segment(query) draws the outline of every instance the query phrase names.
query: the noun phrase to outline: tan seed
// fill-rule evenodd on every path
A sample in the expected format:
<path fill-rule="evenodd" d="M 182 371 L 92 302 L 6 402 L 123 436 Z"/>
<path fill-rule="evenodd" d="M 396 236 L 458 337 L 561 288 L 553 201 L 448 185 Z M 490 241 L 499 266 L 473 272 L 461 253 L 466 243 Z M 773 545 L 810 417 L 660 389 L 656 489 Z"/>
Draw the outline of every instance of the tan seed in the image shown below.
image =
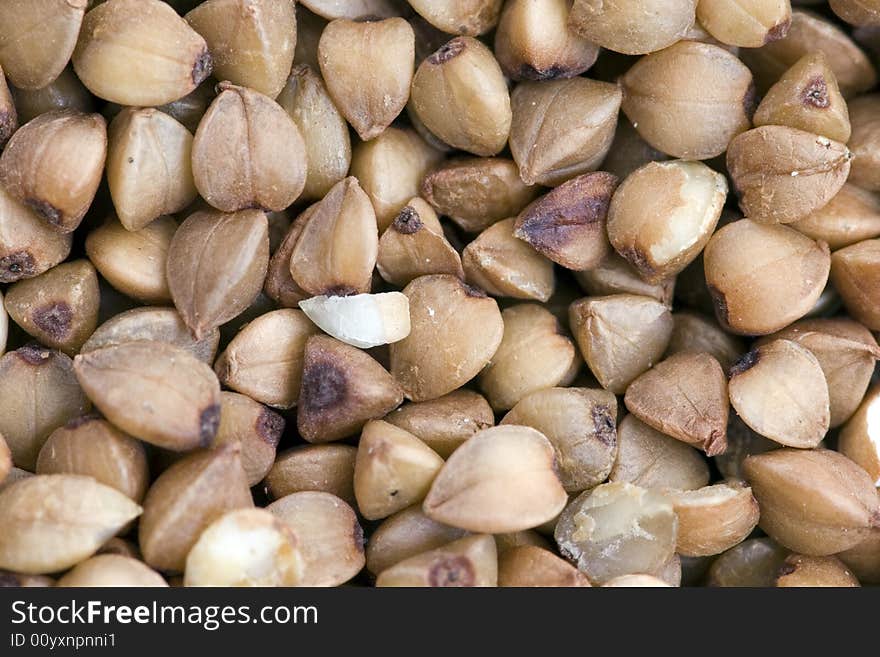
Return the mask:
<path fill-rule="evenodd" d="M 498 22 L 503 0 L 411 0 L 410 4 L 415 11 L 438 29 L 448 33 L 475 36 L 485 33 L 492 29 Z"/>
<path fill-rule="evenodd" d="M 90 91 L 100 98 L 124 105 L 151 106 L 172 102 L 190 93 L 212 73 L 212 61 L 205 40 L 196 32 L 166 3 L 155 0 L 110 0 L 97 6 L 86 14 L 72 58 L 76 73 Z"/>
<path fill-rule="evenodd" d="M 860 242 L 836 251 L 831 258 L 831 279 L 850 314 L 868 328 L 875 330 L 880 329 L 880 313 L 877 308 L 876 301 L 880 292 L 880 282 L 877 278 L 877 262 L 880 257 L 880 240 L 872 239 Z"/>
<path fill-rule="evenodd" d="M 108 419 L 123 431 L 157 446 L 177 451 L 186 451 L 209 445 L 216 434 L 220 421 L 220 388 L 216 377 L 210 368 L 184 350 L 166 343 L 152 342 L 133 342 L 101 349 L 77 356 L 74 365 L 77 378 L 88 396 Z"/>
<path fill-rule="evenodd" d="M 790 28 L 792 12 L 790 0 L 700 0 L 696 14 L 700 24 L 714 37 L 725 44 L 750 48 L 759 48 L 767 43 L 784 38 Z"/>
<path fill-rule="evenodd" d="M 114 489 L 99 483 L 90 476 L 59 475 L 39 475 L 19 481 L 0 492 L 0 524 L 5 528 L 0 537 L 0 568 L 31 574 L 43 574 L 66 570 L 94 554 L 103 543 L 128 523 L 140 515 L 142 509 L 126 496 Z"/>
<path fill-rule="evenodd" d="M 302 492 L 289 495 L 268 506 L 267 510 L 289 527 L 297 537 L 303 569 L 299 586 L 337 586 L 345 583 L 360 572 L 365 563 L 363 533 L 354 510 L 342 500 L 331 494 L 323 492 Z"/>
<path fill-rule="evenodd" d="M 438 548 L 406 559 L 390 567 L 378 575 L 376 587 L 493 587 L 497 585 L 497 554 L 494 540 L 491 535 L 482 534 L 463 538 Z"/>
<path fill-rule="evenodd" d="M 759 506 L 747 484 L 738 480 L 730 480 L 722 483 L 691 491 L 674 491 L 667 493 L 673 503 L 679 524 L 676 551 L 683 556 L 709 556 L 718 554 L 738 544 L 748 536 L 759 522 Z"/>
<path fill-rule="evenodd" d="M 820 557 L 792 554 L 787 557 L 780 568 L 776 580 L 776 586 L 781 588 L 794 587 L 856 587 L 860 586 L 859 582 L 843 562 L 835 557 Z"/>
<path fill-rule="evenodd" d="M 539 432 L 528 427 L 505 425 L 481 431 L 466 442 L 451 455 L 437 476 L 423 505 L 426 515 L 439 522 L 478 532 L 504 533 L 536 527 L 554 518 L 566 504 L 567 496 L 555 471 L 555 454 L 551 443 Z"/>
<path fill-rule="evenodd" d="M 687 352 L 705 352 L 717 360 L 726 373 L 746 349 L 742 341 L 738 338 L 727 333 L 710 318 L 697 313 L 684 311 L 673 313 L 674 327 L 667 351 L 667 356 Z"/>
<path fill-rule="evenodd" d="M 498 586 L 503 587 L 587 587 L 591 586 L 589 579 L 582 573 L 562 559 L 545 549 L 526 545 L 506 551 L 499 557 L 498 572 Z"/>
<path fill-rule="evenodd" d="M 591 0 L 575 0 L 569 18 L 569 29 L 604 48 L 627 54 L 643 54 L 653 52 L 671 45 L 684 36 L 695 21 L 696 0 L 647 0 L 636 4 L 618 0 L 596 3 Z"/>
<path fill-rule="evenodd" d="M 788 554 L 787 550 L 768 538 L 757 538 L 746 540 L 727 551 L 714 560 L 708 571 L 707 585 L 715 587 L 773 587 L 778 571 Z"/>
<path fill-rule="evenodd" d="M 804 218 L 789 225 L 814 240 L 826 242 L 831 250 L 837 250 L 864 240 L 880 237 L 880 201 L 873 192 L 862 189 L 847 182 L 828 204 Z"/>
<path fill-rule="evenodd" d="M 880 429 L 877 425 L 879 404 L 878 389 L 874 389 L 867 394 L 856 412 L 842 428 L 838 438 L 838 450 L 866 471 L 875 484 L 880 481 Z"/>
<path fill-rule="evenodd" d="M 637 271 L 623 258 L 612 250 L 604 259 L 593 268 L 588 270 L 575 272 L 575 278 L 586 293 L 596 297 L 624 294 L 638 295 L 652 298 L 666 306 L 671 307 L 676 278 L 667 279 L 656 284 L 646 283 Z"/>
<path fill-rule="evenodd" d="M 138 560 L 130 557 L 113 554 L 99 554 L 78 564 L 70 571 L 58 580 L 56 586 L 61 587 L 168 587 L 167 582 L 156 572 Z"/>
<path fill-rule="evenodd" d="M 383 421 L 370 421 L 364 426 L 359 443 L 354 473 L 354 490 L 360 513 L 369 520 L 381 519 L 421 501 L 427 494 L 433 480 L 444 463 L 442 458 L 421 441 L 407 431 Z"/>
<path fill-rule="evenodd" d="M 282 416 L 244 395 L 230 392 L 222 392 L 220 398 L 220 423 L 211 445 L 213 447 L 230 443 L 238 443 L 241 447 L 242 464 L 250 486 L 256 486 L 268 474 L 275 460 L 277 447 L 285 428 L 285 421 Z"/>
<path fill-rule="evenodd" d="M 299 446 L 280 453 L 266 477 L 264 484 L 271 499 L 276 500 L 295 493 L 307 491 L 325 492 L 336 496 L 352 506 L 356 504 L 353 489 L 353 475 L 357 449 L 349 445 L 337 444 Z"/>

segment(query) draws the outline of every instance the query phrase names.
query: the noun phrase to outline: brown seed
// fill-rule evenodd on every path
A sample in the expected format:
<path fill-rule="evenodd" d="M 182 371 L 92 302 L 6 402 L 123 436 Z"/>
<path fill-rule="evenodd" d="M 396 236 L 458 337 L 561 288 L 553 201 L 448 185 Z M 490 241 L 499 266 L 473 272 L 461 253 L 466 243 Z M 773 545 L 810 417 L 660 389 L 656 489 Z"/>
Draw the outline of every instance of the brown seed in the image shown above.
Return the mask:
<path fill-rule="evenodd" d="M 579 271 L 591 269 L 600 264 L 610 251 L 606 234 L 605 223 L 610 201 L 619 181 L 614 175 L 603 172 L 584 174 L 569 180 L 532 203 L 519 214 L 516 221 L 514 235 L 529 244 L 541 254 L 566 268 Z"/>
<path fill-rule="evenodd" d="M 305 145 L 307 165 L 307 173 L 301 199 L 320 199 L 337 183 L 345 178 L 351 164 L 352 154 L 348 125 L 330 97 L 321 75 L 307 65 L 296 65 L 290 72 L 290 76 L 277 98 L 277 102 L 291 117 L 299 130 Z"/>
<path fill-rule="evenodd" d="M 870 0 L 866 1 L 862 0 L 830 0 L 829 3 L 832 9 L 839 17 L 847 22 L 857 26 L 874 26 L 880 24 L 880 7 Z"/>
<path fill-rule="evenodd" d="M 875 585 L 880 583 L 880 549 L 880 529 L 875 529 L 868 538 L 854 547 L 838 554 L 837 557 L 847 565 L 862 584 L 870 584 Z"/>
<path fill-rule="evenodd" d="M 595 3 L 591 0 L 575 0 L 569 18 L 569 29 L 589 40 L 607 49 L 626 54 L 643 54 L 653 52 L 671 45 L 684 36 L 695 21 L 696 0 L 644 0 L 637 4 L 616 1 Z"/>
<path fill-rule="evenodd" d="M 359 22 L 343 19 L 333 20 L 322 32 L 318 49 L 318 59 L 328 91 L 336 105 L 364 142 L 379 136 L 404 109 L 409 98 L 414 68 L 414 33 L 408 22 L 401 18 L 395 17 L 382 20 Z"/>
<path fill-rule="evenodd" d="M 209 364 L 214 361 L 220 337 L 218 329 L 209 333 L 201 340 L 196 340 L 174 308 L 138 307 L 118 314 L 99 326 L 79 351 L 84 354 L 102 348 L 142 340 L 168 343 L 183 349 L 198 359 Z"/>
<path fill-rule="evenodd" d="M 390 370 L 410 400 L 418 402 L 435 399 L 455 390 L 476 376 L 491 359 L 501 343 L 504 329 L 502 318 L 495 300 L 449 275 L 434 275 L 417 278 L 403 290 L 410 302 L 411 331 L 408 337 L 390 346 Z"/>
<path fill-rule="evenodd" d="M 667 493 L 673 503 L 679 524 L 676 552 L 684 556 L 709 556 L 718 554 L 738 544 L 749 535 L 758 523 L 759 515 L 758 504 L 746 482 L 730 480 L 725 482 L 691 491 L 671 491 Z"/>
<path fill-rule="evenodd" d="M 151 108 L 126 108 L 115 117 L 109 127 L 109 144 L 107 158 L 107 177 L 111 195 L 117 215 L 125 228 L 134 231 L 143 228 L 159 216 L 183 210 L 196 199 L 197 193 L 193 177 L 191 160 L 193 137 L 187 129 L 168 114 Z"/>
<path fill-rule="evenodd" d="M 617 401 L 614 395 L 606 391 L 583 388 L 549 388 L 533 392 L 522 398 L 503 418 L 501 425 L 513 424 L 532 427 L 545 435 L 555 448 L 559 477 L 567 493 L 576 493 L 600 484 L 608 478 L 617 457 L 618 446 L 616 429 Z"/>
<path fill-rule="evenodd" d="M 644 280 L 650 283 L 659 283 L 680 273 L 702 251 L 715 229 L 729 190 L 725 177 L 700 162 L 675 161 L 650 163 L 638 169 L 626 178 L 614 194 L 608 209 L 608 236 L 615 250 L 635 268 Z"/>
<path fill-rule="evenodd" d="M 713 37 L 726 44 L 750 48 L 759 48 L 767 43 L 784 38 L 790 29 L 792 13 L 790 0 L 700 0 L 696 10 L 696 15 L 700 23 Z"/>
<path fill-rule="evenodd" d="M 461 257 L 446 238 L 439 220 L 432 207 L 421 198 L 415 197 L 410 199 L 400 212 L 383 233 L 378 243 L 377 270 L 385 281 L 397 286 L 404 287 L 416 278 L 424 275 L 447 274 L 464 279 Z"/>
<path fill-rule="evenodd" d="M 819 318 L 800 321 L 758 343 L 763 343 L 773 338 L 791 340 L 808 349 L 818 360 L 828 385 L 830 408 L 830 428 L 843 424 L 855 411 L 867 391 L 873 373 L 876 360 L 880 357 L 880 350 L 874 337 L 865 327 L 854 321 L 844 318 L 823 319 Z"/>
<path fill-rule="evenodd" d="M 468 36 L 454 38 L 424 60 L 417 69 L 412 81 L 411 102 L 416 115 L 429 131 L 450 146 L 482 156 L 495 155 L 504 148 L 511 130 L 511 101 L 502 71 L 490 50 L 478 40 Z"/>
<path fill-rule="evenodd" d="M 652 298 L 666 306 L 671 307 L 676 280 L 672 278 L 655 284 L 645 282 L 636 270 L 623 258 L 612 250 L 600 263 L 593 268 L 588 270 L 575 272 L 575 277 L 581 287 L 592 296 L 597 297 L 621 294 L 639 295 Z"/>
<path fill-rule="evenodd" d="M 195 185 L 202 197 L 215 208 L 229 213 L 250 208 L 278 211 L 285 209 L 299 197 L 305 185 L 307 165 L 305 144 L 294 120 L 271 98 L 250 89 L 223 82 L 217 87 L 220 91 L 200 122 L 192 144 L 192 166 Z"/>
<path fill-rule="evenodd" d="M 867 394 L 856 412 L 843 427 L 838 438 L 838 450 L 844 455 L 863 468 L 875 483 L 880 482 L 880 429 L 877 422 L 880 405 L 880 389 L 875 388 Z"/>
<path fill-rule="evenodd" d="M 97 6 L 86 14 L 72 58 L 76 73 L 90 91 L 100 98 L 124 105 L 151 106 L 172 102 L 190 93 L 212 73 L 212 61 L 205 40 L 196 32 L 167 4 L 158 0 L 110 0 Z"/>
<path fill-rule="evenodd" d="M 241 447 L 241 458 L 249 486 L 256 486 L 268 474 L 275 460 L 277 446 L 285 427 L 285 421 L 282 416 L 244 395 L 230 392 L 222 392 L 220 396 L 220 423 L 211 445 L 213 447 L 230 443 L 238 443 Z"/>
<path fill-rule="evenodd" d="M 300 310 L 282 309 L 265 313 L 248 324 L 235 336 L 215 363 L 215 370 L 223 385 L 270 406 L 285 409 L 295 406 L 300 393 L 305 346 L 309 337 L 319 332 Z"/>
<path fill-rule="evenodd" d="M 603 297 L 587 297 L 573 303 L 570 308 L 570 327 L 584 360 L 603 388 L 617 394 L 623 394 L 630 383 L 660 359 L 668 345 L 673 326 L 671 313 L 665 305 L 651 298 L 630 294 L 617 294 Z"/>
<path fill-rule="evenodd" d="M 168 284 L 176 307 L 197 338 L 234 318 L 249 307 L 261 290 L 267 273 L 269 257 L 268 224 L 264 213 L 257 210 L 247 210 L 227 215 L 217 211 L 202 211 L 192 214 L 183 222 L 175 233 L 168 251 L 167 270 Z"/>
<path fill-rule="evenodd" d="M 634 587 L 638 588 L 659 587 L 670 587 L 671 585 L 660 579 L 652 575 L 640 574 L 631 574 L 629 575 L 623 575 L 613 578 L 602 585 L 602 587 Z"/>
<path fill-rule="evenodd" d="M 510 148 L 524 182 L 555 186 L 584 173 L 597 169 L 609 151 L 616 126 L 622 95 L 618 87 L 608 83 L 578 77 L 567 80 L 555 80 L 543 82 L 521 82 L 510 95 L 513 117 L 510 132 Z"/>
<path fill-rule="evenodd" d="M 142 508 L 117 490 L 99 483 L 89 476 L 59 475 L 39 475 L 19 481 L 0 492 L 0 523 L 5 529 L 0 535 L 0 568 L 28 574 L 44 574 L 65 570 L 86 559 L 96 552 L 101 545 L 124 526 L 141 514 Z"/>
<path fill-rule="evenodd" d="M 515 235 L 515 218 L 510 218 L 496 223 L 485 230 L 462 251 L 462 262 L 466 280 L 471 284 L 481 288 L 493 295 L 530 300 L 547 301 L 553 293 L 555 282 L 553 263 Z"/>
<path fill-rule="evenodd" d="M 419 193 L 419 188 L 426 174 L 440 159 L 441 153 L 427 144 L 415 131 L 389 127 L 369 142 L 363 142 L 355 146 L 351 162 L 350 174 L 356 178 L 372 203 L 376 215 L 379 231 L 384 232 L 411 198 Z"/>
<path fill-rule="evenodd" d="M 13 97 L 7 84 L 1 68 L 0 71 L 0 148 L 4 147 L 13 134 L 19 128 L 19 120 Z"/>
<path fill-rule="evenodd" d="M 446 33 L 473 36 L 484 34 L 493 28 L 498 22 L 504 0 L 411 0 L 410 4 L 415 11 L 436 28 Z"/>
<path fill-rule="evenodd" d="M 567 497 L 555 469 L 555 454 L 552 444 L 539 432 L 529 427 L 506 425 L 483 430 L 475 435 L 452 454 L 435 479 L 422 507 L 427 516 L 439 522 L 476 532 L 505 533 L 536 527 L 556 517 L 565 505 Z"/>
<path fill-rule="evenodd" d="M 826 206 L 789 225 L 814 240 L 827 242 L 830 249 L 837 250 L 864 240 L 880 237 L 880 201 L 873 192 L 862 189 L 847 182 Z"/>
<path fill-rule="evenodd" d="M 23 125 L 41 114 L 58 110 L 71 109 L 78 110 L 84 113 L 92 113 L 95 109 L 94 98 L 75 75 L 70 67 L 65 67 L 58 77 L 47 85 L 37 89 L 28 89 L 14 88 L 10 90 L 15 101 L 15 107 L 19 124 Z"/>
<path fill-rule="evenodd" d="M 300 0 L 300 4 L 316 14 L 326 19 L 331 20 L 339 18 L 348 18 L 354 20 L 375 17 L 388 17 L 396 15 L 398 8 L 394 5 L 392 0 L 346 0 L 342 3 L 338 0 Z"/>
<path fill-rule="evenodd" d="M 743 466 L 745 475 L 761 508 L 760 527 L 775 540 L 789 549 L 811 556 L 824 556 L 852 548 L 868 537 L 873 529 L 880 526 L 880 498 L 869 476 L 857 465 L 841 454 L 827 450 L 802 450 L 786 448 L 746 458 Z"/>
<path fill-rule="evenodd" d="M 76 353 L 96 328 L 100 298 L 97 274 L 88 260 L 77 260 L 62 264 L 37 277 L 17 282 L 8 289 L 5 301 L 5 309 L 14 322 L 47 347 L 59 349 L 70 355 Z"/>
<path fill-rule="evenodd" d="M 497 553 L 494 539 L 490 535 L 481 534 L 462 538 L 441 547 L 410 557 L 391 566 L 379 574 L 376 583 L 377 587 L 493 587 L 497 585 Z"/>
<path fill-rule="evenodd" d="M 202 532 L 186 556 L 183 586 L 267 587 L 272 586 L 294 586 L 300 584 L 304 567 L 298 538 L 288 526 L 265 509 L 242 508 L 228 511 L 210 523 Z"/>
<path fill-rule="evenodd" d="M 704 252 L 704 263 L 706 282 L 713 299 L 717 318 L 722 326 L 734 333 L 742 335 L 764 335 L 780 330 L 808 313 L 816 303 L 827 281 L 830 268 L 830 258 L 827 245 L 816 242 L 785 226 L 760 224 L 749 219 L 742 219 L 731 223 L 718 230 L 709 241 Z"/>
<path fill-rule="evenodd" d="M 100 483 L 114 488 L 138 503 L 142 502 L 150 481 L 146 452 L 142 443 L 115 428 L 108 422 L 94 415 L 87 415 L 73 419 L 66 425 L 55 430 L 41 449 L 36 465 L 36 474 L 70 474 L 90 476 Z"/>
<path fill-rule="evenodd" d="M 292 278 L 290 264 L 293 250 L 301 234 L 306 222 L 318 204 L 316 203 L 307 208 L 293 220 L 281 242 L 272 254 L 269 264 L 263 292 L 271 299 L 284 308 L 296 308 L 299 302 L 309 296 Z M 272 236 L 270 223 L 270 250 Z"/>
<path fill-rule="evenodd" d="M 88 3 L 84 0 L 14 0 L 4 3 L 0 10 L 0 63 L 13 84 L 23 89 L 39 89 L 45 87 L 58 77 L 69 61 L 73 52 Z"/>
<path fill-rule="evenodd" d="M 367 520 L 377 520 L 388 516 L 423 500 L 443 463 L 443 459 L 415 436 L 400 428 L 383 421 L 370 421 L 364 426 L 359 443 L 354 473 L 354 489 L 359 511 Z"/>
<path fill-rule="evenodd" d="M 740 339 L 725 332 L 711 319 L 696 313 L 684 311 L 673 314 L 674 327 L 666 354 L 670 356 L 679 353 L 689 352 L 694 353 L 705 352 L 717 360 L 726 373 L 746 349 Z"/>
<path fill-rule="evenodd" d="M 216 449 L 196 452 L 182 459 L 163 472 L 150 488 L 144 502 L 144 512 L 139 525 L 139 544 L 147 564 L 158 570 L 183 572 L 187 555 L 205 528 L 228 511 L 251 507 L 253 503 L 241 462 L 238 444 L 231 444 Z"/>
<path fill-rule="evenodd" d="M 4 437 L 11 451 L 14 465 L 33 472 L 40 449 L 54 430 L 89 410 L 90 404 L 76 380 L 72 360 L 64 354 L 32 343 L 13 351 L 8 352 L 0 358 L 0 432 Z"/>
<path fill-rule="evenodd" d="M 457 448 L 476 433 L 494 425 L 494 414 L 486 399 L 478 393 L 469 390 L 461 389 L 435 399 L 416 403 L 410 402 L 403 405 L 385 417 L 384 420 L 409 432 L 421 440 L 442 457 L 447 458 Z"/>
<path fill-rule="evenodd" d="M 378 250 L 378 233 L 375 213 L 369 199 L 353 176 L 336 183 L 324 198 L 312 208 L 308 215 L 301 215 L 302 225 L 291 227 L 301 231 L 292 249 L 289 267 L 293 282 L 309 295 L 341 295 L 370 292 L 372 277 Z"/>
<path fill-rule="evenodd" d="M 364 352 L 324 335 L 314 335 L 308 339 L 305 349 L 301 391 L 298 402 L 297 425 L 301 436 L 309 442 L 320 443 L 337 440 L 356 434 L 369 420 L 380 418 L 398 406 L 403 401 L 403 392 L 398 384 L 380 364 Z"/>
<path fill-rule="evenodd" d="M 850 122 L 846 102 L 841 94 L 835 77 L 822 53 L 816 52 L 805 56 L 787 71 L 779 81 L 768 91 L 755 112 L 754 126 L 781 125 L 824 136 L 830 139 L 845 143 L 849 140 L 851 132 Z"/>
<path fill-rule="evenodd" d="M 672 503 L 663 493 L 655 490 L 648 490 L 626 483 L 613 483 L 601 485 L 580 495 L 565 508 L 555 529 L 555 538 L 563 555 L 573 562 L 595 584 L 602 584 L 621 575 L 641 573 L 651 573 L 660 569 L 672 558 L 675 550 L 678 524 Z"/>
<path fill-rule="evenodd" d="M 35 212 L 15 199 L 0 186 L 0 283 L 13 283 L 19 280 L 40 275 L 67 258 L 71 249 L 72 235 L 58 233 Z"/>
<path fill-rule="evenodd" d="M 801 448 L 816 447 L 828 431 L 830 418 L 828 386 L 819 361 L 806 347 L 788 340 L 773 340 L 745 354 L 730 370 L 730 402 L 745 423 L 758 433 L 783 445 Z"/>
<path fill-rule="evenodd" d="M 301 492 L 286 496 L 268 506 L 267 510 L 289 527 L 297 537 L 303 569 L 298 586 L 340 586 L 358 574 L 365 565 L 363 532 L 353 509 L 336 496 L 323 492 Z"/>
<path fill-rule="evenodd" d="M 627 388 L 625 399 L 627 409 L 641 420 L 659 431 L 699 448 L 709 456 L 721 453 L 726 449 L 726 429 L 729 411 L 727 384 L 725 374 L 717 360 L 707 353 L 680 353 L 667 358 L 634 380 Z"/>
<path fill-rule="evenodd" d="M 271 499 L 277 500 L 291 494 L 306 491 L 318 491 L 333 494 L 351 505 L 356 504 L 353 489 L 353 475 L 357 449 L 349 445 L 337 444 L 299 446 L 280 453 L 265 479 L 265 486 Z"/>
<path fill-rule="evenodd" d="M 182 349 L 166 343 L 152 342 L 134 342 L 101 349 L 77 356 L 74 363 L 77 378 L 86 393 L 96 406 L 114 425 L 134 436 L 159 447 L 180 452 L 208 446 L 216 435 L 220 421 L 220 390 L 218 381 L 210 367 Z"/>
<path fill-rule="evenodd" d="M 622 109 L 642 137 L 653 147 L 674 157 L 696 160 L 708 159 L 722 154 L 735 136 L 749 129 L 754 97 L 752 75 L 737 57 L 717 46 L 691 41 L 682 41 L 669 48 L 642 58 L 621 79 L 623 94 Z"/>
<path fill-rule="evenodd" d="M 831 280 L 851 315 L 870 329 L 875 330 L 880 329 L 880 314 L 877 307 L 877 300 L 880 289 L 877 277 L 878 269 L 876 264 L 880 255 L 880 239 L 871 239 L 857 243 L 835 252 L 832 257 Z"/>
<path fill-rule="evenodd" d="M 497 221 L 516 215 L 540 192 L 538 186 L 525 184 L 519 176 L 518 166 L 512 160 L 501 158 L 467 158 L 449 160 L 442 163 L 432 172 L 426 176 L 422 185 L 422 195 L 439 213 L 448 216 L 465 231 L 474 233 L 483 231 Z"/>
<path fill-rule="evenodd" d="M 58 231 L 63 233 L 72 232 L 80 223 L 93 200 L 102 174 L 107 148 L 106 122 L 99 114 L 83 114 L 74 110 L 65 110 L 41 115 L 18 130 L 7 145 L 0 159 L 0 181 L 10 196 L 29 207 Z"/>
<path fill-rule="evenodd" d="M 296 20 L 293 2 L 285 0 L 210 0 L 199 5 L 185 16 L 186 22 L 206 40 L 212 58 L 215 77 L 251 88 L 272 98 L 278 96 L 291 69 L 296 42 Z"/>
<path fill-rule="evenodd" d="M 746 540 L 722 554 L 711 565 L 708 572 L 707 585 L 715 587 L 767 587 L 774 586 L 776 576 L 788 553 L 789 552 L 767 537 Z"/>
<path fill-rule="evenodd" d="M 740 199 L 739 205 L 747 217 L 765 223 L 788 223 L 799 220 L 824 207 L 842 188 L 848 176 L 853 155 L 843 144 L 815 134 L 783 126 L 772 125 L 760 127 L 741 134 L 731 142 L 727 155 L 727 165 Z"/>
<path fill-rule="evenodd" d="M 572 382 L 582 363 L 570 338 L 564 335 L 556 317 L 543 307 L 533 304 L 520 304 L 503 310 L 504 335 L 501 343 L 489 363 L 480 374 L 480 387 L 495 411 L 508 410 L 532 392 L 556 386 L 566 386 Z"/>
<path fill-rule="evenodd" d="M 461 538 L 467 533 L 463 530 L 436 522 L 425 515 L 420 505 L 414 505 L 387 518 L 377 527 L 371 536 L 366 548 L 366 567 L 372 573 L 377 575 L 398 563 L 427 551 L 441 547 Z"/>
<path fill-rule="evenodd" d="M 630 483 L 645 489 L 662 489 L 695 490 L 707 485 L 709 481 L 709 469 L 705 458 L 695 449 L 680 441 L 659 432 L 642 422 L 635 415 L 628 415 L 621 420 L 617 430 L 617 458 L 608 477 L 609 481 Z"/>
<path fill-rule="evenodd" d="M 741 57 L 754 73 L 759 92 L 763 93 L 783 75 L 786 70 L 807 54 L 818 51 L 824 54 L 845 98 L 850 97 L 872 88 L 877 82 L 876 70 L 865 54 L 844 31 L 830 21 L 813 13 L 795 9 L 792 13 L 791 26 L 785 38 L 766 44 L 761 48 L 742 50 Z"/>
<path fill-rule="evenodd" d="M 130 297 L 145 303 L 165 304 L 172 301 L 167 274 L 168 253 L 178 226 L 177 222 L 170 216 L 161 216 L 138 230 L 130 231 L 113 217 L 109 217 L 103 225 L 90 232 L 86 239 L 86 254 L 104 278 L 115 288 Z"/>
<path fill-rule="evenodd" d="M 516 80 L 542 80 L 574 77 L 586 71 L 595 63 L 599 50 L 595 44 L 567 30 L 567 22 L 571 3 L 566 0 L 514 0 L 505 5 L 495 34 L 494 49 L 500 65 L 507 76 Z"/>
<path fill-rule="evenodd" d="M 853 162 L 850 178 L 850 182 L 862 188 L 873 191 L 880 191 L 880 159 L 877 155 L 877 149 L 880 144 L 880 94 L 867 94 L 852 100 L 848 105 L 852 129 L 852 134 L 849 142 L 853 155 Z"/>
<path fill-rule="evenodd" d="M 549 551 L 535 546 L 524 545 L 504 552 L 499 558 L 498 571 L 498 586 L 503 587 L 587 587 L 591 586 L 589 579 L 575 568 Z"/>
<path fill-rule="evenodd" d="M 56 586 L 61 587 L 168 587 L 167 582 L 156 572 L 140 561 L 131 557 L 112 554 L 99 554 L 78 564 L 70 571 L 58 580 Z"/>
<path fill-rule="evenodd" d="M 776 582 L 776 586 L 781 588 L 790 587 L 860 587 L 859 582 L 843 562 L 835 557 L 820 557 L 792 554 L 787 557 L 778 571 Z"/>

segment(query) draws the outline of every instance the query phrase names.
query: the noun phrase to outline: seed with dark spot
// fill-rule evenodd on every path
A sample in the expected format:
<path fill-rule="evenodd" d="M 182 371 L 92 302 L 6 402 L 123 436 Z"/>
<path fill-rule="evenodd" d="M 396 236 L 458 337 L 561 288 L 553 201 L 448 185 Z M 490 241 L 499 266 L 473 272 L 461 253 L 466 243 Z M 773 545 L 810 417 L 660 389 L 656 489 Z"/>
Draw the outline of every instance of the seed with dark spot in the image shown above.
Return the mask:
<path fill-rule="evenodd" d="M 760 354 L 758 350 L 752 350 L 743 356 L 731 367 L 730 376 L 732 378 L 750 369 L 757 364 L 760 358 Z"/>
<path fill-rule="evenodd" d="M 20 358 L 31 365 L 43 365 L 50 359 L 53 354 L 52 350 L 46 348 L 36 343 L 30 343 L 13 352 Z"/>
<path fill-rule="evenodd" d="M 67 302 L 59 301 L 34 309 L 32 313 L 32 318 L 35 326 L 42 331 L 54 341 L 61 341 L 69 334 L 71 327 L 73 316 L 73 311 Z"/>
<path fill-rule="evenodd" d="M 263 409 L 258 418 L 256 424 L 256 431 L 258 436 L 265 442 L 273 447 L 277 446 L 283 433 L 286 424 L 284 418 L 279 414 L 268 409 Z"/>
<path fill-rule="evenodd" d="M 333 286 L 323 291 L 324 296 L 349 296 L 357 293 L 359 291 L 353 287 L 349 286 Z"/>
<path fill-rule="evenodd" d="M 308 412 L 319 412 L 333 408 L 342 403 L 346 396 L 348 386 L 345 372 L 331 362 L 317 362 L 305 369 L 302 384 L 302 397 L 301 404 Z"/>
<path fill-rule="evenodd" d="M 788 34 L 791 24 L 791 18 L 787 18 L 786 20 L 774 26 L 769 30 L 765 39 L 765 44 L 783 39 Z"/>
<path fill-rule="evenodd" d="M 518 71 L 519 78 L 523 80 L 531 80 L 535 81 L 546 80 L 569 77 L 569 71 L 562 67 L 557 65 L 552 66 L 546 69 L 539 70 L 530 64 L 523 64 Z"/>
<path fill-rule="evenodd" d="M 192 72 L 192 77 L 194 84 L 199 85 L 212 73 L 213 67 L 213 63 L 211 55 L 207 48 L 196 59 Z"/>
<path fill-rule="evenodd" d="M 591 413 L 594 426 L 594 431 L 598 440 L 608 447 L 614 446 L 616 442 L 616 425 L 615 420 L 612 416 L 609 408 L 604 405 L 598 405 L 593 407 Z"/>
<path fill-rule="evenodd" d="M 221 415 L 221 408 L 219 404 L 213 404 L 203 410 L 200 416 L 199 438 L 202 445 L 206 447 L 209 446 L 215 437 L 219 427 Z"/>
<path fill-rule="evenodd" d="M 0 283 L 12 283 L 22 278 L 35 276 L 36 272 L 36 265 L 33 257 L 28 251 L 20 251 L 8 255 L 0 259 Z"/>
<path fill-rule="evenodd" d="M 466 45 L 465 41 L 459 38 L 455 38 L 447 43 L 427 58 L 428 62 L 433 65 L 437 65 L 442 64 L 452 59 L 460 54 L 465 49 Z"/>
<path fill-rule="evenodd" d="M 406 206 L 400 212 L 392 224 L 393 229 L 399 233 L 409 235 L 417 232 L 424 226 L 417 211 L 412 206 Z"/>
<path fill-rule="evenodd" d="M 466 587 L 473 586 L 475 581 L 475 573 L 472 563 L 465 556 L 443 557 L 432 565 L 429 574 L 429 583 L 431 587 Z"/>
<path fill-rule="evenodd" d="M 806 105 L 821 109 L 827 108 L 830 103 L 826 80 L 820 75 L 811 79 L 801 93 L 802 102 Z"/>
<path fill-rule="evenodd" d="M 487 296 L 485 292 L 478 288 L 464 283 L 460 283 L 467 296 L 477 298 L 486 298 Z"/>
<path fill-rule="evenodd" d="M 61 225 L 62 213 L 50 203 L 41 199 L 29 198 L 25 200 L 26 205 L 32 209 L 40 216 L 53 225 Z"/>
<path fill-rule="evenodd" d="M 789 575 L 795 572 L 797 569 L 795 565 L 789 563 L 785 563 L 779 568 L 777 577 L 781 577 Z"/>

